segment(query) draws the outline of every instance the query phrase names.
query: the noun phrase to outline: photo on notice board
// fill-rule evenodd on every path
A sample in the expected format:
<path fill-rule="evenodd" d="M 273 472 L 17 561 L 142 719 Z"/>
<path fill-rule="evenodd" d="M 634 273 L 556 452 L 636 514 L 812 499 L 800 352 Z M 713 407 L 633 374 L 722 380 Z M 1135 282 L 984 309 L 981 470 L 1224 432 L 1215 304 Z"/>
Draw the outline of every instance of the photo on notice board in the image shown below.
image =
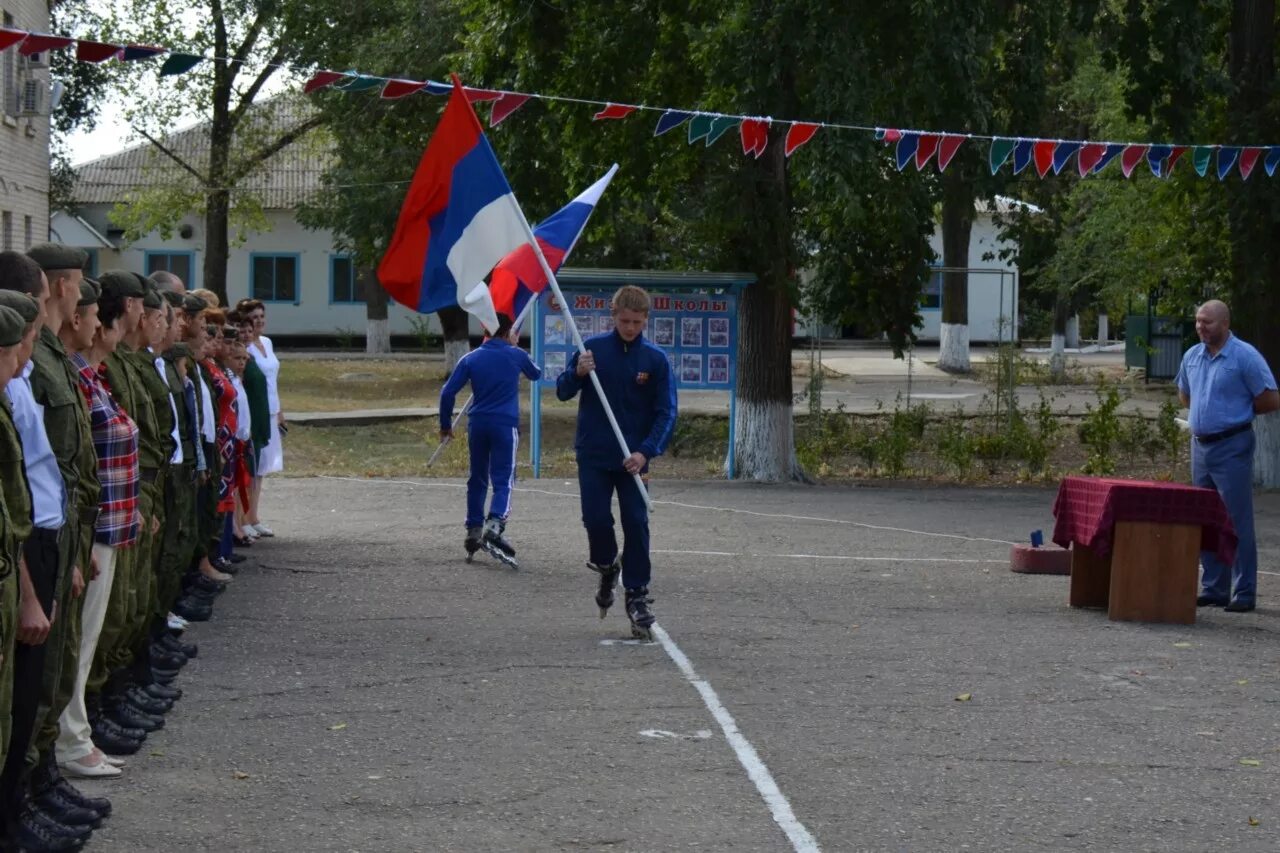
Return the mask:
<path fill-rule="evenodd" d="M 681 319 L 681 347 L 701 347 L 703 343 L 702 340 L 702 319 L 695 317 L 686 317 Z"/>
<path fill-rule="evenodd" d="M 692 354 L 686 353 L 681 355 L 680 374 L 680 380 L 685 383 L 698 384 L 702 383 L 702 358 L 701 354 Z"/>
<path fill-rule="evenodd" d="M 579 335 L 584 338 L 589 337 L 595 334 L 594 317 L 589 314 L 578 313 L 573 315 L 574 319 Z"/>
<path fill-rule="evenodd" d="M 566 330 L 564 318 L 561 314 L 555 315 L 547 315 L 544 319 L 544 343 L 547 345 L 563 345 L 566 341 Z"/>
<path fill-rule="evenodd" d="M 708 356 L 708 384 L 729 384 L 729 356 L 726 354 L 712 354 Z"/>
<path fill-rule="evenodd" d="M 674 377 L 678 377 L 678 361 L 676 353 L 668 350 L 666 353 L 670 366 L 671 374 Z"/>
<path fill-rule="evenodd" d="M 549 352 L 544 354 L 544 365 L 543 378 L 549 380 L 554 380 L 565 370 L 567 354 L 563 352 Z"/>
<path fill-rule="evenodd" d="M 652 338 L 655 345 L 662 347 L 670 347 L 675 345 L 675 318 L 671 317 L 658 317 L 653 320 L 654 326 L 654 330 Z"/>
<path fill-rule="evenodd" d="M 598 334 L 605 334 L 614 330 L 614 320 L 611 314 L 605 314 L 596 318 L 596 330 Z"/>
<path fill-rule="evenodd" d="M 709 346 L 715 348 L 727 348 L 730 343 L 729 335 L 730 325 L 729 318 L 719 317 L 708 318 L 708 338 Z"/>

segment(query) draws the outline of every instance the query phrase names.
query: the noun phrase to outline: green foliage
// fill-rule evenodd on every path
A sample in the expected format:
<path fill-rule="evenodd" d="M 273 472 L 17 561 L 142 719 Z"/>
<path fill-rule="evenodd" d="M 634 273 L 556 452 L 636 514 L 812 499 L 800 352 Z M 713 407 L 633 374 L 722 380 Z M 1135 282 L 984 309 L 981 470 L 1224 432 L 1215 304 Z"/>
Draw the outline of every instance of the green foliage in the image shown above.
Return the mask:
<path fill-rule="evenodd" d="M 1100 381 L 1096 392 L 1098 405 L 1086 404 L 1086 415 L 1078 429 L 1079 440 L 1087 448 L 1088 456 L 1083 471 L 1088 474 L 1104 476 L 1114 474 L 1115 468 L 1114 449 L 1123 441 L 1123 431 L 1117 411 L 1123 399 L 1115 386 Z"/>
<path fill-rule="evenodd" d="M 418 341 L 423 353 L 431 353 L 439 350 L 443 341 L 442 337 L 431 329 L 429 315 L 414 314 L 409 317 L 411 333 Z"/>

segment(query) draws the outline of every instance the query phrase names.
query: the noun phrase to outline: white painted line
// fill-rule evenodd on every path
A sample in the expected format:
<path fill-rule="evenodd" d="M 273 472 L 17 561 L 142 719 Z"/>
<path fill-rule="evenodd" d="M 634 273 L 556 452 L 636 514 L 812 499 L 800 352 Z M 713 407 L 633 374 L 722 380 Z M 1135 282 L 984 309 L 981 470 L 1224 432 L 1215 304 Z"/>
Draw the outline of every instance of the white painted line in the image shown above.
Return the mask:
<path fill-rule="evenodd" d="M 1007 560 L 924 557 L 882 557 L 842 555 L 792 554 L 757 554 L 715 551 L 664 549 L 651 549 L 651 553 L 660 554 L 735 557 L 746 558 L 820 560 L 870 562 L 950 563 L 971 564 L 996 564 L 1007 563 Z"/>
<path fill-rule="evenodd" d="M 774 820 L 785 834 L 795 850 L 804 852 L 820 850 L 814 837 L 796 817 L 787 799 L 782 793 L 765 765 L 754 748 L 741 733 L 733 717 L 724 706 L 710 684 L 699 677 L 686 656 L 662 627 L 654 623 L 652 630 L 669 656 L 697 691 L 719 725 L 741 764 L 769 808 Z"/>

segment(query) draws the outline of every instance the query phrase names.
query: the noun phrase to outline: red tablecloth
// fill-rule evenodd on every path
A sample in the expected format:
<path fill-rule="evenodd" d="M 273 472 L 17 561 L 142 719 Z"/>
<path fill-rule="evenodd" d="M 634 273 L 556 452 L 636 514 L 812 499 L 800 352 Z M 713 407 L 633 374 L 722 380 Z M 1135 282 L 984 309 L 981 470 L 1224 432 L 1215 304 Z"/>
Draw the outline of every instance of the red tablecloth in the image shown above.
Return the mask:
<path fill-rule="evenodd" d="M 1053 509 L 1056 521 L 1053 537 L 1055 543 L 1065 548 L 1072 543 L 1089 547 L 1101 556 L 1110 553 L 1114 522 L 1127 521 L 1201 525 L 1201 550 L 1213 551 L 1227 565 L 1233 564 L 1237 543 L 1237 537 L 1223 501 L 1215 490 L 1174 483 L 1072 476 L 1063 479 Z"/>

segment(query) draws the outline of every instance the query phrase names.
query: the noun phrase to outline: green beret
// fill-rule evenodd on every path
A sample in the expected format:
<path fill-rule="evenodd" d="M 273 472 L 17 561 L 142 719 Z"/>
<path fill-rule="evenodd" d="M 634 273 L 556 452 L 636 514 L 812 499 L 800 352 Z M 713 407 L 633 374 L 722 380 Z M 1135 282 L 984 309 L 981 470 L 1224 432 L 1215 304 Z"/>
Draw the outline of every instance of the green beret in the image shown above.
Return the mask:
<path fill-rule="evenodd" d="M 122 270 L 110 270 L 101 274 L 98 279 L 103 291 L 121 298 L 131 297 L 136 298 L 141 298 L 145 296 L 145 291 L 139 277 L 134 273 Z"/>
<path fill-rule="evenodd" d="M 184 294 L 174 291 L 161 291 L 161 295 L 169 305 L 176 309 L 182 309 L 184 302 Z"/>
<path fill-rule="evenodd" d="M 145 282 L 144 289 L 143 304 L 145 309 L 162 309 L 165 303 L 161 296 L 159 291 L 150 280 L 145 278 L 141 280 Z"/>
<path fill-rule="evenodd" d="M 80 298 L 77 303 L 77 307 L 84 307 L 96 303 L 101 295 L 101 288 L 96 280 L 89 278 L 83 278 L 80 283 Z"/>
<path fill-rule="evenodd" d="M 208 304 L 203 298 L 190 293 L 187 293 L 183 295 L 183 308 L 185 312 L 192 315 L 196 315 L 207 308 Z"/>
<path fill-rule="evenodd" d="M 39 314 L 39 305 L 30 297 L 25 294 L 9 290 L 0 290 L 0 304 L 11 309 L 21 316 L 24 326 L 35 322 Z"/>
<path fill-rule="evenodd" d="M 170 349 L 168 354 L 175 358 L 189 358 L 193 357 L 192 352 L 187 344 L 183 342 L 175 342 Z"/>
<path fill-rule="evenodd" d="M 43 243 L 32 247 L 27 251 L 27 255 L 39 264 L 42 269 L 47 272 L 58 270 L 69 270 L 82 269 L 88 261 L 88 256 L 86 252 L 78 248 L 52 243 Z"/>
<path fill-rule="evenodd" d="M 14 346 L 21 342 L 26 332 L 27 324 L 19 313 L 10 307 L 0 305 L 0 346 L 5 347 Z"/>

